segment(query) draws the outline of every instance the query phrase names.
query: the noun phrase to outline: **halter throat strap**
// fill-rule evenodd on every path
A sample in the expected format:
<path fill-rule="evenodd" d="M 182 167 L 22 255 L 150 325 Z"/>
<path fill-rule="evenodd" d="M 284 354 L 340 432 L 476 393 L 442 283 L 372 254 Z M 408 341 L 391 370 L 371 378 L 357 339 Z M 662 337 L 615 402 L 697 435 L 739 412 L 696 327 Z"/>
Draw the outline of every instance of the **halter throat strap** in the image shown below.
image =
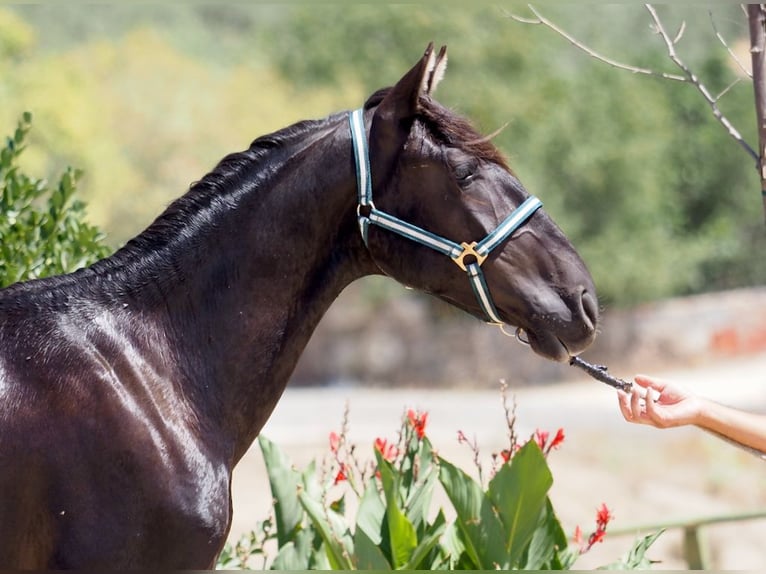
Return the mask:
<path fill-rule="evenodd" d="M 457 243 L 377 209 L 374 204 L 372 196 L 372 183 L 367 138 L 364 123 L 364 109 L 356 109 L 348 115 L 353 145 L 356 168 L 358 197 L 357 216 L 361 234 L 366 246 L 368 242 L 369 226 L 375 225 L 437 251 L 447 256 L 466 273 L 478 302 L 489 323 L 503 325 L 493 301 L 481 267 L 491 251 L 499 245 L 530 218 L 542 205 L 541 201 L 532 195 L 528 198 L 505 218 L 496 228 L 480 241 Z"/>

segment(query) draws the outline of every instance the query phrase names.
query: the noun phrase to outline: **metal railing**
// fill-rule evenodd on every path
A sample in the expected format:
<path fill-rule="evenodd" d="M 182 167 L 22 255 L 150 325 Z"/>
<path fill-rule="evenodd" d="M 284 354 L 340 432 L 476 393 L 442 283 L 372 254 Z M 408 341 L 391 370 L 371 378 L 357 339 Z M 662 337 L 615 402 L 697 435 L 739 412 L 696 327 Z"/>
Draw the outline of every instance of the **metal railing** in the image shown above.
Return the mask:
<path fill-rule="evenodd" d="M 625 536 L 635 536 L 640 533 L 649 533 L 664 529 L 665 530 L 681 529 L 683 534 L 682 553 L 689 569 L 696 570 L 704 570 L 711 567 L 708 544 L 701 531 L 707 526 L 724 523 L 739 522 L 762 519 L 766 519 L 766 509 L 757 511 L 720 515 L 636 526 L 608 531 L 610 537 Z"/>

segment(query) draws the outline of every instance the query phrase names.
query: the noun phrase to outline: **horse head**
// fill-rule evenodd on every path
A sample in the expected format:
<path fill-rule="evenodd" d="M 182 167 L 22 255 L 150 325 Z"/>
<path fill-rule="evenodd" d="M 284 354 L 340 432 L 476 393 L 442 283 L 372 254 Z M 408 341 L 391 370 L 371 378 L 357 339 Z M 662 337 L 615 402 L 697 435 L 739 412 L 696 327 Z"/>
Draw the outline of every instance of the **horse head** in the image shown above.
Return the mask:
<path fill-rule="evenodd" d="M 517 326 L 537 354 L 563 362 L 587 348 L 595 338 L 598 307 L 593 281 L 582 259 L 552 219 L 540 208 L 541 202 L 530 196 L 489 139 L 480 135 L 469 123 L 432 99 L 432 95 L 446 68 L 446 48 L 436 54 L 430 44 L 422 59 L 392 87 L 375 93 L 358 113 L 363 135 L 365 123 L 369 125 L 369 182 L 360 177 L 359 221 L 370 255 L 380 271 L 409 286 L 427 292 L 489 322 Z M 357 152 L 357 169 L 365 169 L 362 160 Z"/>

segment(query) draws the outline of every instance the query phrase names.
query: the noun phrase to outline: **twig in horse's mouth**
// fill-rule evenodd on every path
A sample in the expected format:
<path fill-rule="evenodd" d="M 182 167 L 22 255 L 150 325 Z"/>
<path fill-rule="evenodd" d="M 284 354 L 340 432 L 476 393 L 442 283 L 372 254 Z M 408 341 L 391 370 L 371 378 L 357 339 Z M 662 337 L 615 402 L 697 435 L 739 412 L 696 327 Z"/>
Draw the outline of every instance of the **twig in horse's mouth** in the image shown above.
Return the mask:
<path fill-rule="evenodd" d="M 593 378 L 625 392 L 630 392 L 632 387 L 632 383 L 608 374 L 606 366 L 598 365 L 593 365 L 576 356 L 572 356 L 569 362 L 570 366 L 575 366 L 583 370 Z"/>

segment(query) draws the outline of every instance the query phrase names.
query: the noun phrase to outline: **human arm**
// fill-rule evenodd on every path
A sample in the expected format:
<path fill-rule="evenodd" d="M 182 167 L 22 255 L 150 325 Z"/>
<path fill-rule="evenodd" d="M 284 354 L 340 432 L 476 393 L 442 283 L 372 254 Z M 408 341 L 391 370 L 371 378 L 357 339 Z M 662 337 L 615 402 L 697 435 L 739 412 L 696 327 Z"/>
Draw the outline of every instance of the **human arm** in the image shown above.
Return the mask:
<path fill-rule="evenodd" d="M 620 409 L 625 419 L 630 422 L 650 425 L 659 428 L 667 428 L 688 425 L 693 425 L 711 432 L 736 443 L 766 454 L 766 416 L 733 408 L 699 396 L 681 385 L 650 377 L 639 375 L 634 378 L 635 384 L 631 393 L 618 392 Z"/>

